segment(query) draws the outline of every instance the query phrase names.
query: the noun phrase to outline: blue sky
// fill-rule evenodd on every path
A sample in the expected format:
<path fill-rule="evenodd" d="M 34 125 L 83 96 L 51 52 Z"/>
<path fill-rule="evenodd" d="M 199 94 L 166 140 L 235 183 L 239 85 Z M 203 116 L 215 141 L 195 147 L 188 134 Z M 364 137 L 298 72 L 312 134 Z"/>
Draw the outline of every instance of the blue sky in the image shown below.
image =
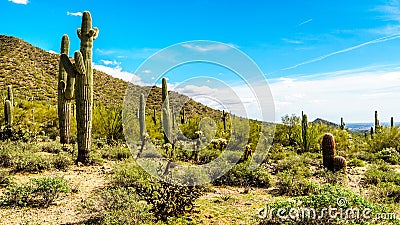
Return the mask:
<path fill-rule="evenodd" d="M 139 84 L 149 84 L 158 77 L 151 76 L 151 68 L 146 71 L 136 71 L 139 66 L 149 57 L 158 51 L 171 45 L 192 40 L 209 40 L 225 43 L 238 49 L 246 54 L 257 64 L 268 81 L 275 104 L 275 120 L 279 121 L 281 116 L 294 113 L 298 115 L 304 110 L 313 119 L 320 117 L 336 122 L 342 117 L 349 122 L 373 122 L 374 111 L 378 110 L 382 121 L 389 121 L 391 116 L 400 121 L 400 108 L 397 103 L 400 96 L 400 3 L 396 1 L 379 0 L 373 1 L 322 1 L 318 0 L 302 1 L 153 1 L 124 1 L 104 2 L 92 0 L 49 1 L 29 0 L 0 0 L 0 33 L 18 37 L 48 51 L 58 52 L 61 37 L 65 33 L 71 37 L 71 53 L 80 47 L 75 31 L 80 25 L 80 13 L 89 9 L 93 18 L 93 25 L 100 28 L 99 38 L 94 43 L 94 67 L 118 77 L 131 80 Z M 170 87 L 185 94 L 193 94 L 193 90 L 198 90 L 204 95 L 219 96 L 219 102 L 226 102 L 225 107 L 229 109 L 232 102 L 224 88 L 209 84 L 184 83 L 190 78 L 199 76 L 217 78 L 225 82 L 240 98 L 249 100 L 244 102 L 249 117 L 259 117 L 254 113 L 256 106 L 257 96 L 251 96 L 246 86 L 233 72 L 215 65 L 197 64 L 178 67 L 164 75 L 169 79 Z M 202 51 L 206 50 L 219 51 L 224 49 L 215 46 L 194 46 L 193 51 Z M 203 99 L 202 102 L 218 107 L 212 101 Z"/>

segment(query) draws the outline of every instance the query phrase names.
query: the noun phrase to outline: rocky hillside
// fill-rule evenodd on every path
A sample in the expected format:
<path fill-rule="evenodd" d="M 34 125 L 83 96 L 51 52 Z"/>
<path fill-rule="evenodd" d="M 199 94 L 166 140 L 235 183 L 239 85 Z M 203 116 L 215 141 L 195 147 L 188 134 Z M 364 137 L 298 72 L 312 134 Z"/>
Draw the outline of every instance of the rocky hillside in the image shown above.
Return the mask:
<path fill-rule="evenodd" d="M 42 101 L 46 101 L 52 105 L 56 105 L 57 93 L 57 83 L 59 55 L 50 53 L 44 50 L 34 46 L 20 39 L 10 36 L 0 35 L 0 88 L 0 93 L 5 96 L 7 85 L 13 85 L 14 98 L 17 100 Z M 125 93 L 128 83 L 98 70 L 94 70 L 94 94 L 95 102 L 110 105 L 122 105 Z M 170 99 L 172 104 L 177 101 L 182 102 L 186 102 L 188 116 L 194 113 L 201 114 L 205 113 L 210 115 L 215 118 L 220 117 L 220 112 L 196 102 L 183 95 L 174 92 L 170 92 Z M 159 109 L 161 106 L 161 89 L 157 87 L 143 87 L 132 84 L 132 88 L 138 91 L 145 89 L 152 89 L 151 93 L 147 102 L 147 107 Z"/>

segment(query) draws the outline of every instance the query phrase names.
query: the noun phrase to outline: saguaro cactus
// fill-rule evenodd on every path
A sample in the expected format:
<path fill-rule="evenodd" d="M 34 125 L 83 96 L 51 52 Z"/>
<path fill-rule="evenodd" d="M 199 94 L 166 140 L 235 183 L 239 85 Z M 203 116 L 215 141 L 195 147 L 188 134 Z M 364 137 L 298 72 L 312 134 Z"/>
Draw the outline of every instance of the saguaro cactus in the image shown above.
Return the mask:
<path fill-rule="evenodd" d="M 89 159 L 91 143 L 92 114 L 93 104 L 93 79 L 92 56 L 93 41 L 97 38 L 99 31 L 97 28 L 92 28 L 92 19 L 89 12 L 85 11 L 82 17 L 82 23 L 81 28 L 78 28 L 77 33 L 81 41 L 80 44 L 80 51 L 76 51 L 74 55 L 75 63 L 73 65 L 66 54 L 61 54 L 61 61 L 69 76 L 76 78 L 75 92 L 76 104 L 76 109 L 77 129 L 78 133 L 77 137 L 78 141 L 78 155 L 77 162 L 81 162 L 85 164 L 89 164 Z M 67 81 L 67 91 L 68 87 L 69 83 Z"/>
<path fill-rule="evenodd" d="M 343 118 L 344 117 L 341 117 L 341 121 L 340 128 L 342 130 L 344 130 L 345 126 L 345 124 Z"/>
<path fill-rule="evenodd" d="M 157 123 L 156 114 L 156 110 L 154 107 L 153 112 L 153 114 L 152 119 L 154 123 L 155 126 Z"/>
<path fill-rule="evenodd" d="M 226 127 L 227 115 L 228 113 L 223 110 L 222 114 L 222 118 L 223 122 L 224 131 L 226 131 Z"/>
<path fill-rule="evenodd" d="M 143 150 L 145 143 L 146 139 L 146 135 L 145 118 L 145 99 L 143 94 L 141 94 L 140 97 L 139 114 L 140 136 L 141 141 L 142 143 L 140 151 L 138 154 L 138 158 L 139 157 Z"/>
<path fill-rule="evenodd" d="M 163 123 L 162 124 L 164 132 L 164 142 L 166 143 L 170 143 L 171 140 L 168 139 L 171 138 L 172 132 L 171 114 L 169 106 L 169 101 L 168 94 L 167 83 L 165 78 L 162 78 L 162 105 L 163 103 L 162 110 L 162 119 Z"/>
<path fill-rule="evenodd" d="M 185 122 L 185 110 L 186 109 L 182 108 L 181 117 L 181 124 L 184 124 Z"/>
<path fill-rule="evenodd" d="M 395 127 L 394 126 L 394 119 L 395 118 L 391 117 L 391 128 Z"/>
<path fill-rule="evenodd" d="M 5 123 L 6 127 L 9 128 L 11 127 L 13 120 L 13 108 L 12 104 L 10 100 L 6 100 L 4 106 Z"/>
<path fill-rule="evenodd" d="M 12 85 L 8 85 L 7 88 L 7 100 L 8 100 L 10 101 L 12 106 L 14 106 L 14 101 L 13 96 Z"/>
<path fill-rule="evenodd" d="M 71 100 L 66 97 L 66 91 L 68 79 L 68 75 L 62 63 L 60 58 L 59 68 L 58 85 L 58 110 L 59 128 L 60 142 L 63 144 L 69 144 L 70 132 L 71 108 Z M 69 46 L 70 48 L 69 38 L 67 35 L 63 35 L 61 43 L 61 51 L 60 49 L 61 54 L 69 55 Z M 73 88 L 73 85 L 70 84 L 69 88 Z M 74 92 L 70 90 L 70 96 Z M 74 81 L 70 79 L 70 82 Z"/>
<path fill-rule="evenodd" d="M 308 151 L 308 146 L 309 148 L 308 143 L 307 136 L 308 122 L 307 115 L 302 113 L 302 134 L 303 150 L 304 152 Z"/>
<path fill-rule="evenodd" d="M 375 133 L 379 130 L 380 126 L 378 118 L 378 113 L 379 112 L 375 111 Z"/>

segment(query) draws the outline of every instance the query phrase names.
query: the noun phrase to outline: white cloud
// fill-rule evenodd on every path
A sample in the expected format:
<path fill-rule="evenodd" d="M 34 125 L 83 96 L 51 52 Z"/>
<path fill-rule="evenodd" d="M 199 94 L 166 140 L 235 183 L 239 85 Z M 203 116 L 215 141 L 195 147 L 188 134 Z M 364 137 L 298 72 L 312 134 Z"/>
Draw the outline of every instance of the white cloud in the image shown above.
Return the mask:
<path fill-rule="evenodd" d="M 291 44 L 303 44 L 303 42 L 301 41 L 291 39 L 283 38 L 282 39 L 283 41 Z"/>
<path fill-rule="evenodd" d="M 146 69 L 148 70 L 143 70 L 142 72 L 146 74 L 149 74 L 153 71 Z"/>
<path fill-rule="evenodd" d="M 119 65 L 119 64 L 116 60 L 110 61 L 112 60 L 99 60 L 105 65 Z"/>
<path fill-rule="evenodd" d="M 81 12 L 69 12 L 68 10 L 67 15 L 72 16 L 81 16 L 84 14 Z"/>
<path fill-rule="evenodd" d="M 139 76 L 135 75 L 135 74 L 124 71 L 121 70 L 123 69 L 119 66 L 118 66 L 114 68 L 107 66 L 94 64 L 94 69 L 101 71 L 110 75 L 116 78 L 119 78 L 126 81 L 130 82 L 134 84 L 140 85 L 144 85 L 144 84 Z"/>
<path fill-rule="evenodd" d="M 224 51 L 228 50 L 232 47 L 236 47 L 232 45 L 218 44 L 198 45 L 197 45 L 186 43 L 185 43 L 181 45 L 188 49 L 190 49 L 199 52 L 217 51 Z"/>
<path fill-rule="evenodd" d="M 30 2 L 27 0 L 7 0 L 16 4 L 21 4 L 26 5 Z"/>
<path fill-rule="evenodd" d="M 350 72 L 337 76 L 319 76 L 311 80 L 307 77 L 299 77 L 295 80 L 290 78 L 282 78 L 270 83 L 270 87 L 275 101 L 277 119 L 286 114 L 290 114 L 295 113 L 299 115 L 301 111 L 307 112 L 310 118 L 314 119 L 318 117 L 330 120 L 337 123 L 343 116 L 347 121 L 358 122 L 371 122 L 373 119 L 373 112 L 376 110 L 380 111 L 381 121 L 388 121 L 390 117 L 396 115 L 400 109 L 397 103 L 400 96 L 400 71 L 377 71 Z M 341 71 L 336 74 L 343 73 Z M 335 74 L 336 72 L 330 73 Z"/>
<path fill-rule="evenodd" d="M 58 54 L 58 53 L 52 50 L 47 51 L 52 54 Z"/>

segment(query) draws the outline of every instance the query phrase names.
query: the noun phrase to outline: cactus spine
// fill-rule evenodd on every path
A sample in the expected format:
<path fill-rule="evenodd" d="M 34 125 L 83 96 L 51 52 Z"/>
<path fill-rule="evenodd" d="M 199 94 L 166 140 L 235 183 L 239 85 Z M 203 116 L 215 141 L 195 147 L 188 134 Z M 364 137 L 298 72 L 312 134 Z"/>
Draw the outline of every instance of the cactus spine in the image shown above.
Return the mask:
<path fill-rule="evenodd" d="M 70 132 L 71 108 L 71 100 L 66 98 L 66 89 L 67 85 L 66 82 L 68 79 L 68 75 L 62 63 L 60 58 L 59 68 L 58 85 L 58 111 L 59 127 L 60 143 L 65 144 L 69 144 Z M 69 38 L 67 35 L 63 35 L 61 43 L 61 51 L 60 49 L 61 54 L 69 55 L 69 49 L 70 47 Z"/>
<path fill-rule="evenodd" d="M 379 130 L 380 126 L 378 118 L 378 113 L 379 112 L 375 111 L 375 133 Z"/>
<path fill-rule="evenodd" d="M 167 83 L 165 78 L 162 78 L 162 105 L 163 103 L 162 112 L 162 118 L 163 124 L 162 124 L 164 132 L 164 142 L 166 143 L 170 143 L 169 137 L 170 139 L 172 134 L 171 114 L 169 106 L 169 101 L 168 94 Z"/>
<path fill-rule="evenodd" d="M 301 121 L 302 127 L 302 134 L 303 150 L 304 152 L 308 151 L 308 146 L 309 148 L 308 144 L 307 135 L 308 122 L 307 115 L 302 113 L 302 123 Z"/>
<path fill-rule="evenodd" d="M 75 62 L 73 65 L 66 54 L 61 55 L 61 61 L 68 74 L 68 78 L 76 78 L 75 92 L 76 104 L 76 109 L 77 129 L 78 133 L 77 137 L 78 141 L 78 156 L 77 161 L 86 164 L 90 163 L 90 158 L 91 136 L 92 120 L 93 98 L 93 79 L 92 56 L 93 41 L 97 38 L 99 31 L 97 28 L 92 28 L 92 19 L 89 11 L 84 11 L 82 18 L 82 23 L 81 28 L 78 28 L 77 33 L 81 41 L 80 44 L 80 51 L 76 51 L 74 55 Z M 67 91 L 73 89 L 68 81 L 67 82 L 66 98 L 70 99 Z"/>

